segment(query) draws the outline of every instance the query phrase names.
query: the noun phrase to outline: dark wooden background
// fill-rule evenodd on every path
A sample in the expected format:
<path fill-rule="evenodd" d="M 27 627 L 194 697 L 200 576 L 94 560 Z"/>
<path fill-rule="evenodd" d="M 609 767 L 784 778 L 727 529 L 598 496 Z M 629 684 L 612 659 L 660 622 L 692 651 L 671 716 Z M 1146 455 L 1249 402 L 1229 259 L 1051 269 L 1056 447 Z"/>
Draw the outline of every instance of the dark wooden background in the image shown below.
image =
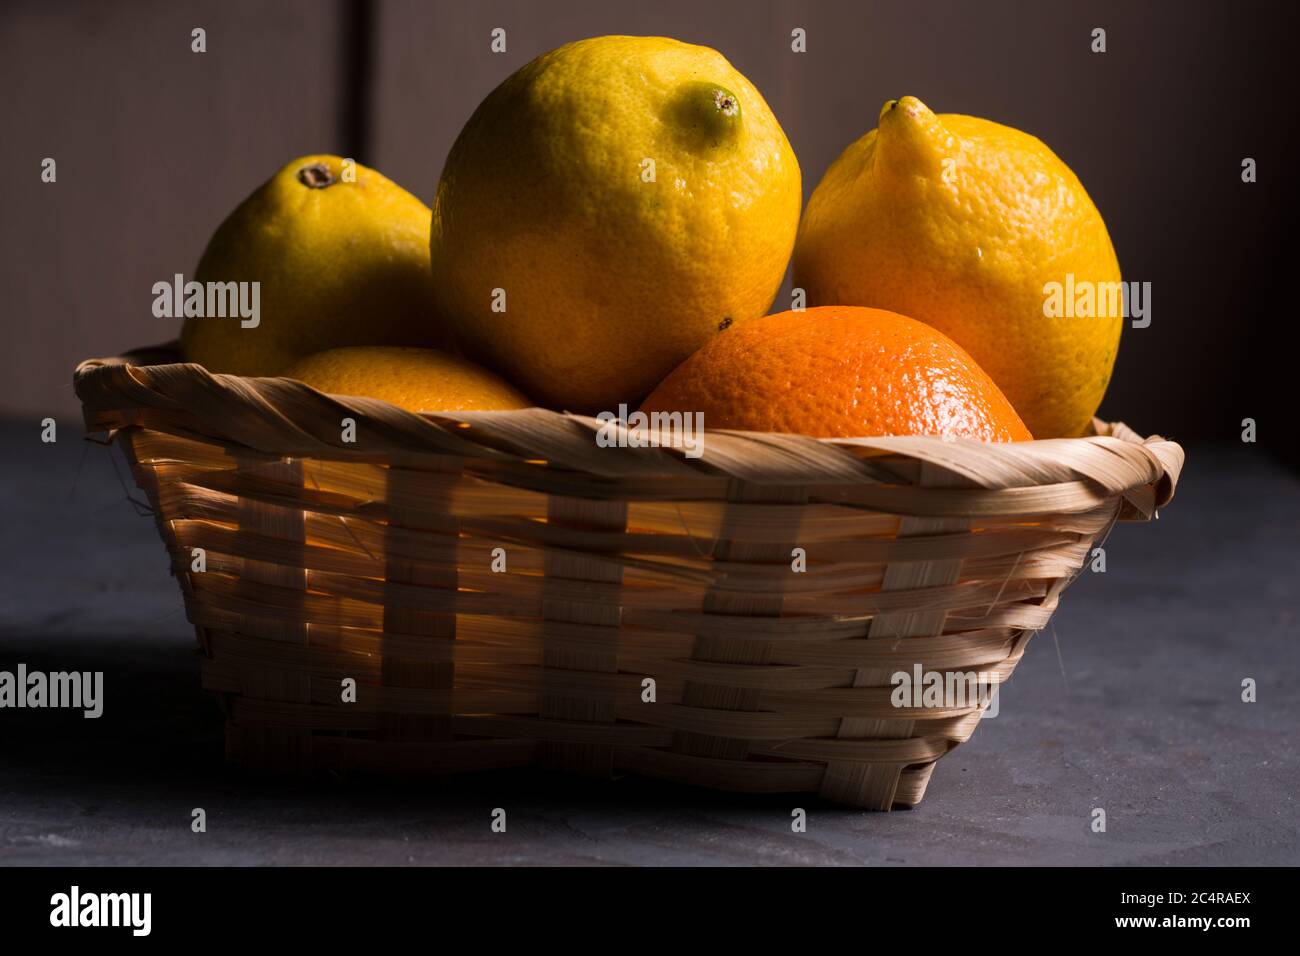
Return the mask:
<path fill-rule="evenodd" d="M 800 156 L 806 197 L 840 149 L 871 127 L 882 101 L 911 92 L 939 112 L 970 112 L 1037 133 L 1077 171 L 1108 221 L 1126 278 L 1153 282 L 1153 322 L 1146 330 L 1126 330 L 1104 415 L 1174 437 L 1237 440 L 1242 417 L 1259 418 L 1262 445 L 1279 436 L 1291 363 L 1276 342 L 1294 322 L 1288 287 L 1293 261 L 1295 110 L 1289 100 L 1296 4 L 906 0 L 727 0 L 521 0 L 349 2 L 345 0 L 61 2 L 8 0 L 0 8 L 0 163 L 0 324 L 0 416 L 76 415 L 69 379 L 75 361 L 173 337 L 175 322 L 153 318 L 151 285 L 178 272 L 190 275 L 209 234 L 233 206 L 293 155 L 320 150 L 355 156 L 429 201 L 447 151 L 464 120 L 492 86 L 532 57 L 571 39 L 608 33 L 664 34 L 717 47 L 763 91 Z M 1259 183 L 1242 184 L 1239 164 L 1248 155 L 1259 163 Z M 40 182 L 41 159 L 57 159 L 58 183 Z M 790 31 L 807 30 L 807 54 L 790 52 Z M 1108 52 L 1090 52 L 1090 32 L 1107 29 Z M 207 30 L 207 53 L 189 50 L 193 27 Z M 490 32 L 507 29 L 507 53 L 490 52 Z"/>

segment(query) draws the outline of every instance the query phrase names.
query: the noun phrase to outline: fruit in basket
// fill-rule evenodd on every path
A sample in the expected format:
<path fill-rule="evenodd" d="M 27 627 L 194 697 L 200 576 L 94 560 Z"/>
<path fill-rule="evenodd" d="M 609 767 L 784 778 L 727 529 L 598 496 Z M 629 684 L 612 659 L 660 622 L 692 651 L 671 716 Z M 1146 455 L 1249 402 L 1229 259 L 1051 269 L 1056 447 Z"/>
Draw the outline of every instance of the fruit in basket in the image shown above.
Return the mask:
<path fill-rule="evenodd" d="M 305 357 L 290 365 L 283 373 L 328 394 L 377 398 L 416 412 L 467 410 L 505 410 L 531 407 L 532 403 L 512 386 L 491 372 L 468 361 L 439 350 L 404 347 L 361 346 L 332 349 Z"/>
<path fill-rule="evenodd" d="M 894 310 L 935 326 L 965 348 L 995 380 L 1036 436 L 1045 438 L 1083 434 L 1102 398 L 1115 361 L 1122 323 L 1119 305 L 1120 268 L 1103 219 L 1074 173 L 1038 138 L 987 120 L 955 114 L 936 115 L 913 96 L 885 103 L 876 128 L 848 147 L 828 170 L 809 201 L 794 252 L 794 283 L 806 290 L 809 304 L 853 304 Z M 1082 309 L 1049 319 L 1045 313 L 1049 284 L 1091 290 L 1094 312 L 1104 299 L 1109 317 L 1083 316 Z"/>
<path fill-rule="evenodd" d="M 249 197 L 221 224 L 202 256 L 194 278 L 198 283 L 259 282 L 259 315 L 255 326 L 245 327 L 240 319 L 212 315 L 186 318 L 180 339 L 187 359 L 213 371 L 245 375 L 274 375 L 303 355 L 343 345 L 441 345 L 447 338 L 433 312 L 427 236 L 432 212 L 421 201 L 379 173 L 357 163 L 347 168 L 337 156 L 313 155 L 293 160 Z"/>
<path fill-rule="evenodd" d="M 717 336 L 673 371 L 642 404 L 645 412 L 702 412 L 705 428 L 800 433 L 820 437 L 904 435 L 936 435 L 996 441 L 1031 440 L 1031 434 L 997 385 L 960 346 L 930 326 L 896 313 L 865 307 L 828 306 L 769 315 L 739 323 Z"/>
<path fill-rule="evenodd" d="M 660 378 L 722 328 L 766 312 L 782 281 L 798 226 L 801 192 L 798 162 L 780 126 L 759 92 L 718 51 L 666 38 L 612 36 L 576 41 L 537 58 L 506 79 L 480 104 L 451 149 L 437 189 L 430 240 L 437 306 L 465 350 L 551 406 L 592 413 L 641 400 Z"/>

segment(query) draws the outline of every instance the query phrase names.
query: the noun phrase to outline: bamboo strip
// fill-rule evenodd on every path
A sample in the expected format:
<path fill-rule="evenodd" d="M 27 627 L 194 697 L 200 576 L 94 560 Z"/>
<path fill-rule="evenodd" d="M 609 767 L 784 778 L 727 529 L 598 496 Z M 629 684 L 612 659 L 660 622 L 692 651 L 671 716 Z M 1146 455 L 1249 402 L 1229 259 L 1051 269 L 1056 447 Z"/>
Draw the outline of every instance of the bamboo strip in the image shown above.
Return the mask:
<path fill-rule="evenodd" d="M 286 607 L 294 613 L 267 619 L 256 613 L 244 614 L 241 630 L 267 640 L 305 646 L 309 639 L 307 618 L 302 614 L 302 597 L 306 584 L 306 572 L 302 567 L 244 559 L 235 589 L 251 588 L 258 584 L 270 585 L 286 596 Z M 305 729 L 282 727 L 243 726 L 235 722 L 245 763 L 255 767 L 304 770 L 310 767 L 310 732 Z M 303 529 L 302 513 L 265 504 L 246 498 L 240 498 L 239 527 L 253 533 L 263 532 L 295 542 L 301 548 Z M 299 672 L 268 672 L 246 675 L 242 693 L 253 698 L 294 702 L 310 701 L 309 677 Z M 301 481 L 301 468 L 293 462 L 273 462 L 241 463 L 240 468 L 251 478 L 291 486 Z"/>

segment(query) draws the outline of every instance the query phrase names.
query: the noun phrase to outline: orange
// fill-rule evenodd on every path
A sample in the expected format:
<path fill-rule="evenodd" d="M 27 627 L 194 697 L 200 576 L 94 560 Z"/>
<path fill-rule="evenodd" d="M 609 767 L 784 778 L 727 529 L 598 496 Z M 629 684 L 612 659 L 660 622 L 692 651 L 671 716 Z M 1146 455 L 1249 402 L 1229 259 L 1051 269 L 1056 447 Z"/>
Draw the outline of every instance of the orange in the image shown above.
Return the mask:
<path fill-rule="evenodd" d="M 328 394 L 377 398 L 414 412 L 465 410 L 509 410 L 529 407 L 532 403 L 512 386 L 491 372 L 465 360 L 437 350 L 408 347 L 359 346 L 333 349 L 307 356 L 290 365 L 282 374 L 286 377 L 294 378 Z"/>
<path fill-rule="evenodd" d="M 854 437 L 896 435 L 936 435 L 996 441 L 1031 440 L 1031 434 L 996 384 L 960 346 L 930 326 L 892 312 L 867 307 L 827 306 L 792 312 L 785 312 L 741 322 L 710 340 L 661 382 L 643 405 L 644 412 L 702 412 L 705 428 L 800 433 L 817 437 Z"/>

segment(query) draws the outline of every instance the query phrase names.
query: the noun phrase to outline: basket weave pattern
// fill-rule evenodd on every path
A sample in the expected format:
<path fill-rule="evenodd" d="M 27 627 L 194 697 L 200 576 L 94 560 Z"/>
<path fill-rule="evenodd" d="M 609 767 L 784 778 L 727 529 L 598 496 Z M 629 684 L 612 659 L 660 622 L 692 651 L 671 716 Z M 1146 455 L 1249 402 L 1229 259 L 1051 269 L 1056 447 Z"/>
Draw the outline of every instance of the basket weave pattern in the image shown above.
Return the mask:
<path fill-rule="evenodd" d="M 1098 422 L 1095 437 L 1002 445 L 914 437 L 843 440 L 709 431 L 698 461 L 666 448 L 598 448 L 596 420 L 542 410 L 415 415 L 374 399 L 328 397 L 292 380 L 214 375 L 167 354 L 82 362 L 75 377 L 88 431 L 114 433 L 151 505 L 203 651 L 203 683 L 223 700 L 230 759 L 269 768 L 441 773 L 539 763 L 592 775 L 625 771 L 738 791 L 810 792 L 853 806 L 882 809 L 919 803 L 937 760 L 972 734 L 985 706 L 894 707 L 890 676 L 897 671 L 975 672 L 992 685 L 1004 682 L 1093 547 L 1117 520 L 1147 520 L 1171 498 L 1184 455 L 1177 444 Z M 355 443 L 342 441 L 343 419 L 355 421 Z M 344 679 L 357 682 L 355 702 L 343 700 Z M 205 551 L 206 570 L 191 570 L 195 548 Z M 794 571 L 795 548 L 806 554 L 806 571 Z"/>

